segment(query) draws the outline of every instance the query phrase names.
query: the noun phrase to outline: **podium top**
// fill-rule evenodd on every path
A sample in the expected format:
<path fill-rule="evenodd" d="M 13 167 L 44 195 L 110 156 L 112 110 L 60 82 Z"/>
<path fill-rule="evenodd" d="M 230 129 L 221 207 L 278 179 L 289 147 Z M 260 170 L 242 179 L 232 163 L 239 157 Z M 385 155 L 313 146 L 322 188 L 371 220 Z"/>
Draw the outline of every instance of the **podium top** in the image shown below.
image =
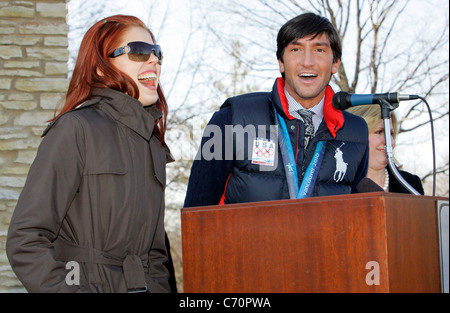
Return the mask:
<path fill-rule="evenodd" d="M 279 205 L 287 205 L 295 203 L 303 203 L 327 201 L 334 201 L 348 199 L 358 199 L 363 198 L 367 199 L 374 198 L 400 198 L 422 200 L 428 201 L 432 200 L 439 201 L 437 200 L 449 201 L 449 198 L 423 195 L 416 195 L 400 193 L 392 193 L 379 191 L 381 192 L 358 193 L 342 195 L 338 195 L 306 198 L 300 199 L 287 199 L 266 201 L 250 202 L 229 204 L 192 207 L 186 207 L 181 209 L 181 212 L 199 211 L 212 209 L 217 210 L 252 207 L 258 206 L 256 207 Z"/>

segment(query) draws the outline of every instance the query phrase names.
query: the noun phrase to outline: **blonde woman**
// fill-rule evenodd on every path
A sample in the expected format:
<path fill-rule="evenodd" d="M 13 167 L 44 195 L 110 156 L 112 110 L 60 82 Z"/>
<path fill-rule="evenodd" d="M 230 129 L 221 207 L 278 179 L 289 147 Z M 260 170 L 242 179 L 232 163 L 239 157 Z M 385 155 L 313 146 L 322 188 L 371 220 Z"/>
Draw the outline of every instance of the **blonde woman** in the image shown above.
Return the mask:
<path fill-rule="evenodd" d="M 369 136 L 369 166 L 367 176 L 381 187 L 387 192 L 406 193 L 410 193 L 394 176 L 388 166 L 388 163 L 385 151 L 385 144 L 384 123 L 381 117 L 381 110 L 379 105 L 362 105 L 350 108 L 347 111 L 356 115 L 363 117 L 368 126 Z M 399 170 L 402 177 L 417 191 L 423 195 L 424 193 L 423 187 L 419 177 L 403 170 Z M 397 133 L 397 120 L 393 111 L 391 114 L 391 132 L 392 148 L 395 148 L 395 140 Z"/>

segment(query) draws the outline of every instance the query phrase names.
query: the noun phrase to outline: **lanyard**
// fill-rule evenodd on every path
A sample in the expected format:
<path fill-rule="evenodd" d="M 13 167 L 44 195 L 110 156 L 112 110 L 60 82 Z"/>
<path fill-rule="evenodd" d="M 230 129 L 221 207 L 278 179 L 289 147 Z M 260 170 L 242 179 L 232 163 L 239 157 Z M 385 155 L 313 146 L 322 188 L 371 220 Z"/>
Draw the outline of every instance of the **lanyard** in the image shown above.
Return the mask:
<path fill-rule="evenodd" d="M 315 152 L 313 157 L 308 167 L 302 182 L 297 198 L 305 198 L 310 196 L 317 179 L 319 170 L 321 165 L 326 148 L 327 142 L 325 141 L 318 141 Z"/>
<path fill-rule="evenodd" d="M 274 108 L 275 123 L 276 123 L 278 130 L 278 139 L 279 143 L 286 175 L 290 198 L 292 199 L 309 197 L 317 180 L 318 174 L 326 148 L 327 141 L 318 141 L 314 155 L 308 167 L 300 188 L 299 189 L 299 184 L 295 159 L 286 124 L 284 120 Z"/>

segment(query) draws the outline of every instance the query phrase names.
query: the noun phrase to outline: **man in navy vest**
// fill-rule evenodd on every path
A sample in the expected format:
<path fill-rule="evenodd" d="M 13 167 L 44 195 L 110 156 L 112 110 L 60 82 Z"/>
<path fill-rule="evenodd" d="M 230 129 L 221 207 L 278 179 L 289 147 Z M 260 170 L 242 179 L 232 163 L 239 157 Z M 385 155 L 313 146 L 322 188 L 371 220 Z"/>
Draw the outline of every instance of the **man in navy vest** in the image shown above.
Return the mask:
<path fill-rule="evenodd" d="M 357 184 L 366 176 L 368 165 L 368 133 L 367 126 L 363 119 L 347 112 L 335 109 L 331 103 L 334 92 L 329 85 L 332 75 L 338 72 L 342 51 L 339 35 L 328 19 L 312 13 L 307 13 L 296 17 L 281 27 L 277 39 L 277 56 L 282 77 L 276 79 L 272 91 L 245 94 L 227 99 L 219 111 L 215 113 L 206 127 L 198 153 L 192 167 L 184 207 L 286 199 L 355 193 Z"/>

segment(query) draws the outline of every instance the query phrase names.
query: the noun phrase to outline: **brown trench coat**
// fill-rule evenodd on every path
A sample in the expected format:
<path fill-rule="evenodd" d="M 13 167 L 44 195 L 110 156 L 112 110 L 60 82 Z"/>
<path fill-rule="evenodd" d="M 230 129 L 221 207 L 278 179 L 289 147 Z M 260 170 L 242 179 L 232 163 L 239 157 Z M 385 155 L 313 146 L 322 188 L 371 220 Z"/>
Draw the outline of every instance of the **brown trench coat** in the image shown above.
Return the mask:
<path fill-rule="evenodd" d="M 61 116 L 46 129 L 35 160 L 32 165 L 12 218 L 7 237 L 6 251 L 13 270 L 29 292 L 124 292 L 148 288 L 149 292 L 169 292 L 168 273 L 164 264 L 167 260 L 164 224 L 164 193 L 166 181 L 166 163 L 172 161 L 168 147 L 160 145 L 159 141 L 153 134 L 154 123 L 163 113 L 154 107 L 143 107 L 139 101 L 120 92 L 109 89 L 94 89 L 92 98 L 80 107 Z"/>

